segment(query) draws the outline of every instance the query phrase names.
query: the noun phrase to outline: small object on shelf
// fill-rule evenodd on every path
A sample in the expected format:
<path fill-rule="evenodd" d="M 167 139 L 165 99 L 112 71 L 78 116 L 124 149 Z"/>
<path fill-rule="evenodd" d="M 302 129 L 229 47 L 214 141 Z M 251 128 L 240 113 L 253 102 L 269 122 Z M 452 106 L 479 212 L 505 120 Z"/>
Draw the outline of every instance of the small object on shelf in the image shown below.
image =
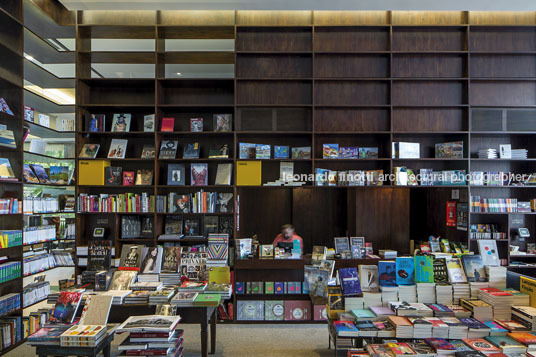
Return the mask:
<path fill-rule="evenodd" d="M 200 154 L 199 143 L 195 142 L 196 143 L 189 143 L 185 144 L 185 146 L 183 154 L 183 158 L 186 159 L 196 159 L 200 157 Z"/>
<path fill-rule="evenodd" d="M 144 132 L 154 132 L 155 130 L 155 114 L 151 114 L 147 115 L 144 115 Z"/>
<path fill-rule="evenodd" d="M 289 146 L 276 146 L 278 145 L 274 146 L 274 158 L 277 159 L 288 159 L 290 154 L 289 150 Z"/>
<path fill-rule="evenodd" d="M 194 163 L 196 164 L 191 164 L 191 183 L 190 181 L 191 186 L 207 186 L 208 184 L 208 164 L 204 163 Z"/>
<path fill-rule="evenodd" d="M 152 184 L 153 176 L 153 170 L 147 169 L 138 169 L 136 174 L 136 178 L 135 185 L 150 185 Z"/>
<path fill-rule="evenodd" d="M 378 147 L 359 147 L 359 159 L 376 159 L 379 157 L 378 152 Z"/>
<path fill-rule="evenodd" d="M 178 145 L 178 141 L 172 141 L 162 140 L 160 148 L 159 159 L 175 159 L 177 151 Z"/>
<path fill-rule="evenodd" d="M 107 158 L 112 159 L 124 159 L 125 157 L 128 140 L 120 139 L 112 139 L 107 157 Z"/>
<path fill-rule="evenodd" d="M 108 166 L 110 167 L 105 167 L 105 184 L 108 185 L 121 185 L 122 183 L 122 167 L 114 167 Z"/>
<path fill-rule="evenodd" d="M 135 172 L 133 171 L 124 171 L 123 174 L 123 186 L 130 186 L 134 185 L 135 177 Z"/>
<path fill-rule="evenodd" d="M 214 114 L 213 117 L 213 130 L 216 132 L 228 132 L 232 131 L 232 114 Z"/>
<path fill-rule="evenodd" d="M 34 122 L 34 119 L 35 109 L 31 107 L 25 105 L 24 108 L 24 119 L 25 121 Z"/>
<path fill-rule="evenodd" d="M 292 150 L 292 159 L 311 159 L 311 147 L 293 147 Z"/>
<path fill-rule="evenodd" d="M 105 130 L 105 115 L 103 114 L 88 114 L 85 119 L 86 127 L 87 128 L 85 128 L 87 132 L 104 132 Z"/>
<path fill-rule="evenodd" d="M 80 152 L 79 157 L 80 158 L 96 158 L 98 152 L 100 148 L 100 144 L 84 144 Z"/>
<path fill-rule="evenodd" d="M 174 128 L 175 118 L 171 117 L 165 117 L 163 118 L 162 119 L 161 128 L 161 132 L 173 132 L 174 130 Z"/>
<path fill-rule="evenodd" d="M 190 132 L 203 132 L 203 118 L 190 118 Z"/>
<path fill-rule="evenodd" d="M 169 164 L 167 170 L 167 185 L 181 185 L 181 186 L 185 185 L 185 165 L 183 164 Z"/>
<path fill-rule="evenodd" d="M 142 149 L 141 159 L 154 159 L 155 157 L 155 146 L 153 145 L 144 145 Z"/>
<path fill-rule="evenodd" d="M 131 114 L 128 114 L 122 113 L 120 114 L 113 114 L 113 119 L 112 123 L 111 132 L 130 132 Z"/>

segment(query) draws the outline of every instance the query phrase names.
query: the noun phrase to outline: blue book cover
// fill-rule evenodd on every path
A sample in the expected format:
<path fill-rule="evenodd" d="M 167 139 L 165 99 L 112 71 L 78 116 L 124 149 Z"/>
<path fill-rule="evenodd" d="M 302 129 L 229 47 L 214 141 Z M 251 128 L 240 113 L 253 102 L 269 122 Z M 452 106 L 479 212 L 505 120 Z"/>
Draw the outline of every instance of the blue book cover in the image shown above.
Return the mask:
<path fill-rule="evenodd" d="M 379 285 L 383 287 L 397 287 L 396 280 L 396 263 L 393 261 L 379 261 L 378 263 Z"/>
<path fill-rule="evenodd" d="M 290 154 L 289 147 L 290 146 L 274 146 L 274 158 L 287 159 L 288 159 Z"/>
<path fill-rule="evenodd" d="M 397 257 L 396 260 L 396 283 L 399 285 L 414 285 L 415 281 L 414 277 L 415 275 L 414 270 L 415 270 L 413 257 Z"/>
<path fill-rule="evenodd" d="M 357 159 L 358 157 L 358 147 L 341 147 L 340 150 L 340 158 L 349 159 Z"/>
<path fill-rule="evenodd" d="M 244 282 L 236 282 L 235 284 L 236 294 L 244 294 Z"/>
<path fill-rule="evenodd" d="M 275 282 L 274 287 L 275 294 L 285 294 L 284 282 Z"/>
<path fill-rule="evenodd" d="M 358 272 L 357 268 L 353 267 L 348 268 L 341 268 L 338 270 L 339 278 L 344 296 L 360 295 L 362 293 L 360 283 Z"/>
<path fill-rule="evenodd" d="M 309 294 L 309 290 L 308 283 L 304 281 L 302 284 L 302 293 L 305 294 Z"/>
<path fill-rule="evenodd" d="M 427 255 L 414 255 L 415 267 L 415 283 L 434 283 L 433 264 L 433 256 Z"/>

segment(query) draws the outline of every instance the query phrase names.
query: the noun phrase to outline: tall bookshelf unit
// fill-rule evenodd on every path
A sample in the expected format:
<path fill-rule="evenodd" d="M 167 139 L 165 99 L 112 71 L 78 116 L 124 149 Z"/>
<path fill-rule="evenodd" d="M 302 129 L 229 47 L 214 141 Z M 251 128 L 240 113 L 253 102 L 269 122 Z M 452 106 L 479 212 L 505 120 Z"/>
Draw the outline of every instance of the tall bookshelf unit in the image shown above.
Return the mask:
<path fill-rule="evenodd" d="M 292 222 L 305 240 L 305 254 L 315 245 L 332 246 L 333 236 L 364 236 L 376 249 L 393 248 L 403 254 L 410 253 L 410 240 L 422 241 L 432 234 L 467 243 L 471 250 L 477 250 L 476 241 L 470 240 L 468 232 L 446 226 L 446 200 L 468 203 L 472 195 L 494 198 L 533 199 L 534 186 L 501 187 L 460 185 L 422 186 L 396 186 L 388 182 L 381 186 L 347 187 L 318 187 L 312 181 L 300 187 L 237 186 L 235 168 L 230 186 L 213 186 L 217 164 L 225 161 L 236 167 L 240 142 L 264 144 L 312 147 L 312 159 L 296 160 L 262 159 L 262 183 L 278 179 L 280 161 L 293 161 L 296 174 L 314 174 L 317 167 L 334 170 L 362 170 L 381 169 L 388 175 L 399 165 L 413 169 L 499 171 L 530 173 L 534 160 L 478 160 L 477 150 L 511 143 L 513 148 L 528 148 L 530 158 L 535 157 L 536 146 L 530 139 L 536 132 L 533 116 L 536 106 L 536 13 L 442 12 L 223 11 L 219 12 L 143 11 L 121 14 L 86 11 L 78 13 L 77 38 L 77 156 L 84 143 L 101 143 L 98 158 L 105 158 L 112 138 L 129 138 L 126 160 L 111 162 L 127 169 L 154 168 L 154 178 L 151 186 L 77 186 L 77 193 L 101 193 L 146 192 L 152 195 L 195 192 L 200 189 L 234 193 L 235 211 L 225 214 L 235 218 L 234 239 L 257 235 L 261 244 L 270 244 L 282 224 Z M 527 227 L 534 235 L 534 214 L 477 214 L 468 212 L 468 224 L 497 223 L 508 238 L 497 242 L 501 258 L 510 259 L 508 248 L 518 227 Z M 202 159 L 158 160 L 139 160 L 143 144 L 154 144 L 158 152 L 161 141 L 173 138 L 179 141 L 178 158 L 185 143 L 200 142 Z M 90 227 L 107 225 L 117 251 L 125 240 L 120 239 L 121 213 L 79 213 L 76 245 L 86 245 Z M 188 176 L 185 186 L 166 186 L 167 165 L 176 162 L 185 163 L 187 173 L 192 162 L 209 163 L 209 186 L 191 187 Z M 130 133 L 84 133 L 84 117 L 90 113 L 106 113 L 109 132 L 112 113 L 133 113 Z M 154 68 L 154 75 L 137 78 L 95 78 L 91 63 L 145 64 Z M 377 159 L 323 160 L 322 145 L 329 142 L 344 146 L 379 147 Z M 234 77 L 181 77 L 171 69 L 173 64 L 234 64 Z M 151 40 L 154 48 L 141 52 L 93 52 L 90 40 L 103 38 Z M 167 46 L 169 39 L 234 39 L 234 51 L 178 51 Z M 462 140 L 465 148 L 462 159 L 437 159 L 434 154 L 434 144 Z M 400 141 L 420 142 L 421 159 L 392 159 L 392 143 Z M 271 282 L 290 268 L 299 277 L 305 264 L 281 262 L 282 268 L 261 262 L 264 280 Z M 212 132 L 212 114 L 233 114 L 233 131 L 225 133 Z M 163 230 L 166 213 L 141 213 L 154 218 L 154 237 L 132 240 L 153 246 Z M 227 143 L 231 149 L 229 159 L 206 159 L 209 143 Z M 235 277 L 255 280 L 249 262 L 236 262 Z M 191 117 L 204 117 L 205 132 L 189 133 L 188 122 Z M 155 134 L 143 132 L 143 115 L 156 114 Z M 176 117 L 173 133 L 159 132 L 163 117 Z M 456 189 L 460 199 L 451 199 Z M 514 268 L 525 273 L 533 270 Z"/>
<path fill-rule="evenodd" d="M 6 102 L 13 113 L 12 116 L 5 113 L 0 113 L 0 124 L 6 125 L 8 130 L 13 131 L 17 147 L 13 149 L 4 147 L 0 148 L 1 157 L 9 159 L 17 181 L 0 181 L 1 193 L 1 198 L 15 198 L 19 200 L 19 204 L 22 205 L 23 194 L 22 175 L 23 147 L 22 148 L 23 126 L 23 30 L 24 32 L 22 0 L 5 0 L 0 5 L 0 46 L 3 54 L 0 60 L 0 95 Z M 20 294 L 21 308 L 5 314 L 1 317 L 22 317 L 22 278 L 19 277 L 0 283 L 0 296 L 15 293 Z M 0 219 L 0 230 L 23 230 L 23 214 L 1 214 Z M 22 261 L 22 245 L 0 249 L 0 256 L 6 256 L 8 262 Z M 0 351 L 0 354 L 5 354 L 25 341 L 21 340 Z"/>

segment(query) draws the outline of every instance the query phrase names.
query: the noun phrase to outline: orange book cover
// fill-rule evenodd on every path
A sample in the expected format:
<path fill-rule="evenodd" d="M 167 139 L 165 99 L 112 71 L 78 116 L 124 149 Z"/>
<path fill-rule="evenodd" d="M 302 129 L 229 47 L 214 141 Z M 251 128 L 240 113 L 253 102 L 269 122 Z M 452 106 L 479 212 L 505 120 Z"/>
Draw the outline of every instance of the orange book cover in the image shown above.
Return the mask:
<path fill-rule="evenodd" d="M 526 332 L 516 332 L 512 333 L 509 333 L 506 335 L 521 343 L 526 345 L 531 344 L 536 344 L 536 336 L 530 333 Z"/>

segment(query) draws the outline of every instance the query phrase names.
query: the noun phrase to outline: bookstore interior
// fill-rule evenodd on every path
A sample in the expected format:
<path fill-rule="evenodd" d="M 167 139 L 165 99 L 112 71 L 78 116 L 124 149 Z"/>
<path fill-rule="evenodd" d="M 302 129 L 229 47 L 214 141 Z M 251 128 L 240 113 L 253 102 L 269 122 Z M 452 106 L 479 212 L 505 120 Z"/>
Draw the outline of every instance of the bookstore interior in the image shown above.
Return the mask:
<path fill-rule="evenodd" d="M 304 8 L 271 8 L 256 1 L 187 3 L 182 1 L 0 0 L 0 356 L 376 356 L 536 356 L 536 5 L 527 0 L 513 0 L 496 9 L 406 9 L 401 2 L 391 8 L 371 11 L 347 0 L 326 4 L 314 0 Z"/>

